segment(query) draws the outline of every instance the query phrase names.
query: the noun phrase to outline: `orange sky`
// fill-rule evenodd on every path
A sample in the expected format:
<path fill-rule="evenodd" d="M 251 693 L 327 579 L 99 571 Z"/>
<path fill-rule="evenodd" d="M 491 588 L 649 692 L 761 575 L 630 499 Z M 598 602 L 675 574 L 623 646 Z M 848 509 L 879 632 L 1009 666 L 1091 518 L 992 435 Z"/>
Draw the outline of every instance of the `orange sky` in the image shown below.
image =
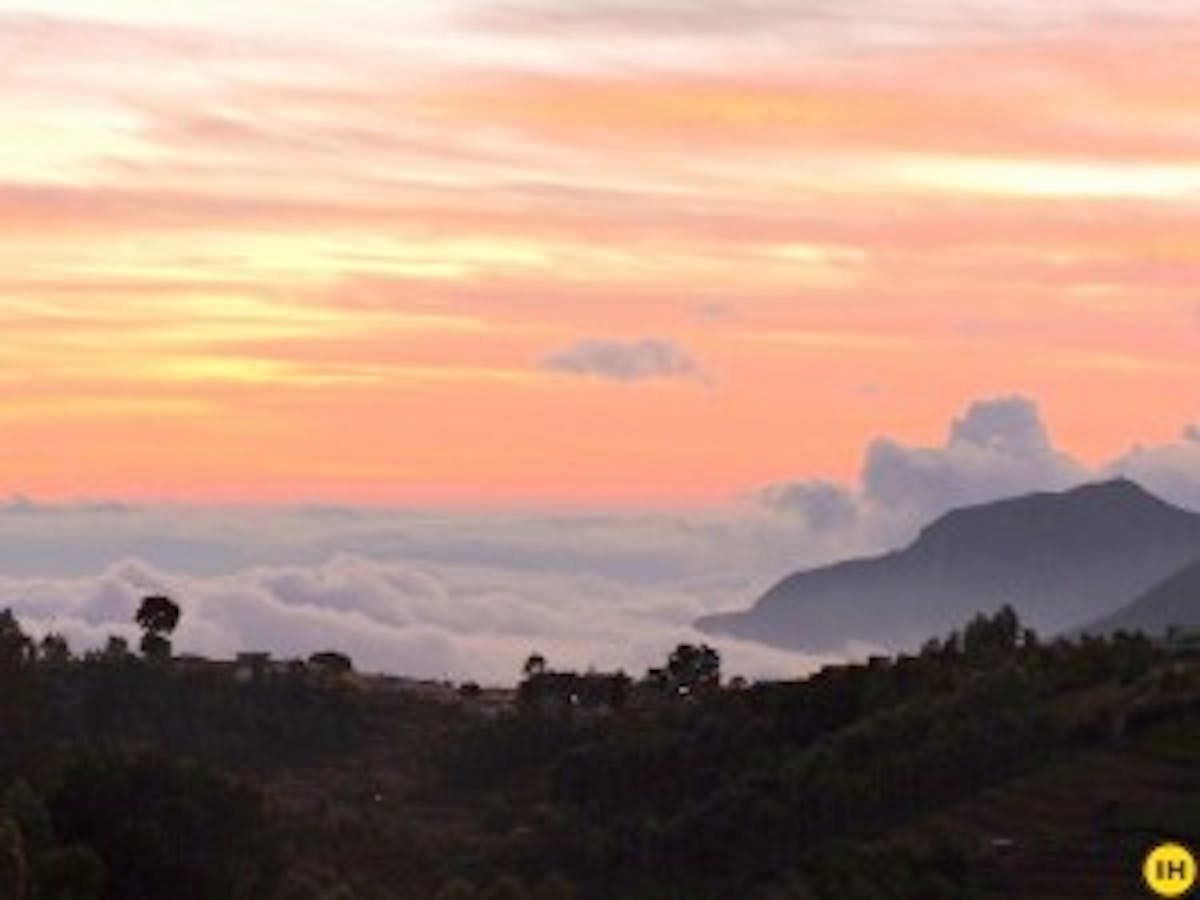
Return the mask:
<path fill-rule="evenodd" d="M 1061 446 L 1091 462 L 1175 433 L 1200 412 L 1200 7 L 1177 0 L 1051 0 L 995 6 L 945 0 L 774 3 L 671 0 L 313 2 L 272 13 L 223 0 L 154 12 L 141 0 L 49 0 L 0 6 L 0 488 L 52 499 L 79 495 L 202 500 L 326 500 L 463 505 L 711 503 L 780 477 L 853 477 L 864 442 L 879 433 L 936 441 L 950 416 L 974 397 L 1019 392 L 1038 398 Z M 646 339 L 674 349 L 686 365 L 617 376 L 601 362 L 590 375 L 552 361 L 599 340 L 619 356 Z"/>

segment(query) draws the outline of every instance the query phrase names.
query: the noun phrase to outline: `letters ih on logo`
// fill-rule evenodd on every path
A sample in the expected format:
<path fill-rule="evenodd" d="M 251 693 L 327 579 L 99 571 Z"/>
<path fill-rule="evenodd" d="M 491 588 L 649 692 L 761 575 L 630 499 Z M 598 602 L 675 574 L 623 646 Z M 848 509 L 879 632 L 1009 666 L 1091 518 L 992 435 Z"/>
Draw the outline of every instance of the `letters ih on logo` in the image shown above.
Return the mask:
<path fill-rule="evenodd" d="M 1143 874 L 1146 885 L 1157 896 L 1171 898 L 1182 897 L 1190 892 L 1197 880 L 1197 860 L 1189 849 L 1178 843 L 1163 843 L 1152 849 L 1145 859 L 1143 866 Z"/>

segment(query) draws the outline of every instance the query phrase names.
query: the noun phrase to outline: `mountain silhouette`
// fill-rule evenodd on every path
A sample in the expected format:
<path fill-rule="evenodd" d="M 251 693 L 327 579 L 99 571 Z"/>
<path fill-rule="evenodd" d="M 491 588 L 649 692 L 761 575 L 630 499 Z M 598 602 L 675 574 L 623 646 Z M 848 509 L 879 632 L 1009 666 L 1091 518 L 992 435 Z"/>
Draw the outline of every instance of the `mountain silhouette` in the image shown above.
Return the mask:
<path fill-rule="evenodd" d="M 891 649 L 912 649 L 929 637 L 959 626 L 973 615 L 1009 604 L 1040 634 L 1052 634 L 1099 620 L 1200 556 L 1200 516 L 1166 503 L 1129 480 L 1118 479 L 1055 493 L 1039 493 L 951 511 L 926 527 L 909 547 L 880 556 L 853 560 L 793 574 L 772 587 L 749 610 L 707 616 L 695 624 L 706 633 L 733 636 L 791 649 L 834 653 L 854 641 Z"/>
<path fill-rule="evenodd" d="M 1151 636 L 1161 636 L 1173 625 L 1200 627 L 1200 557 L 1151 588 L 1132 602 L 1083 629 L 1088 634 L 1105 635 L 1120 631 L 1141 632 Z"/>

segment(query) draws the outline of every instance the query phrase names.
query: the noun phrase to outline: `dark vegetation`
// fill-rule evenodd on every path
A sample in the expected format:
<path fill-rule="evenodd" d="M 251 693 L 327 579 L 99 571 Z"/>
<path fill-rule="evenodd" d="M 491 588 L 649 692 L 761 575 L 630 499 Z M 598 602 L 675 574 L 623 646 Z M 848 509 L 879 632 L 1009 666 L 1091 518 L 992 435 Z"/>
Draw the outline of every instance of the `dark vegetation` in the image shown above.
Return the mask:
<path fill-rule="evenodd" d="M 1041 643 L 1007 608 L 906 656 L 826 669 L 804 681 L 754 684 L 721 680 L 720 657 L 710 647 L 683 645 L 643 677 L 555 671 L 536 653 L 526 662 L 519 690 L 506 695 L 477 688 L 431 696 L 354 673 L 351 661 L 333 651 L 290 666 L 255 665 L 245 680 L 228 664 L 172 656 L 170 637 L 181 611 L 168 597 L 146 599 L 136 619 L 145 633 L 137 656 L 120 640 L 80 658 L 57 636 L 34 643 L 9 613 L 0 614 L 0 897 L 13 900 L 79 900 L 165 898 L 536 900 L 648 898 L 914 898 L 1135 896 L 1139 855 L 1160 838 L 1200 838 L 1200 665 L 1138 636 Z"/>

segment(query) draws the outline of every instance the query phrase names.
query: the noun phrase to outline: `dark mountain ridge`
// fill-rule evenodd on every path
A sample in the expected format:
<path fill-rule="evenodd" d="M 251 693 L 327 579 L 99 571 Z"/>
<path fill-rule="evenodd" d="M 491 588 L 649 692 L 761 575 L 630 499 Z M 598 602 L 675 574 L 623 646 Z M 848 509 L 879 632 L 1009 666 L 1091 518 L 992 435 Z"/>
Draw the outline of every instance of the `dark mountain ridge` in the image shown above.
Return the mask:
<path fill-rule="evenodd" d="M 853 641 L 894 649 L 908 649 L 981 611 L 991 611 L 1006 603 L 1014 607 L 1027 624 L 1048 635 L 1100 619 L 1200 556 L 1200 515 L 1171 505 L 1128 480 L 1118 479 L 1059 492 L 1038 493 L 951 511 L 923 529 L 910 546 L 880 556 L 853 560 L 788 576 L 766 592 L 750 610 L 707 616 L 696 624 L 704 632 L 729 635 L 793 649 L 837 652 Z"/>

